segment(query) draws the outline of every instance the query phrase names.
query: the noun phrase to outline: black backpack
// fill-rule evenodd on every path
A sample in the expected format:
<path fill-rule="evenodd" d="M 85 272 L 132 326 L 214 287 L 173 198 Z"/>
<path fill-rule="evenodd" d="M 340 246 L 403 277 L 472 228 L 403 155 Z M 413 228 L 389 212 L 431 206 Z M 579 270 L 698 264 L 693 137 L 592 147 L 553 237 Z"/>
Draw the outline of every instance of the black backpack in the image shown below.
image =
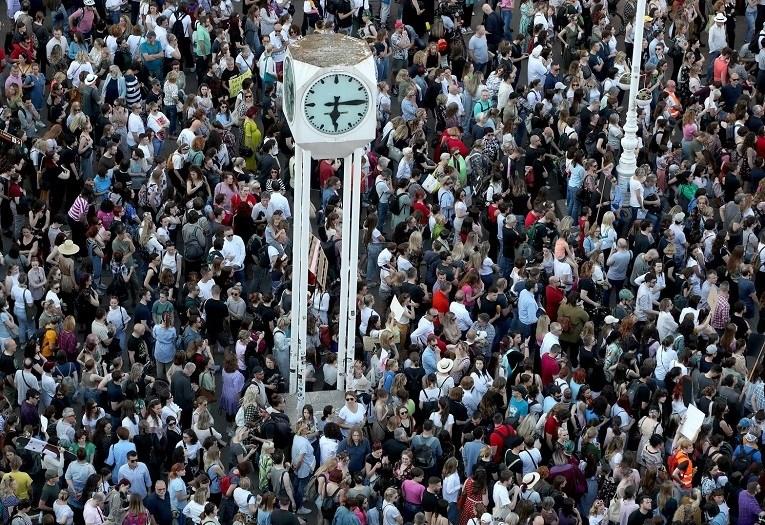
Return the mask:
<path fill-rule="evenodd" d="M 172 34 L 176 36 L 179 40 L 185 38 L 185 33 L 183 21 L 186 16 L 189 16 L 185 13 L 180 13 L 178 10 L 175 14 L 176 19 L 171 29 Z"/>
<path fill-rule="evenodd" d="M 394 198 L 390 201 L 389 205 L 391 213 L 398 215 L 401 213 L 401 206 L 400 199 L 403 193 L 394 196 Z M 375 192 L 376 194 L 376 189 Z"/>
<path fill-rule="evenodd" d="M 184 242 L 184 256 L 187 260 L 196 261 L 203 258 L 205 251 L 205 246 L 201 245 L 197 237 L 197 232 L 194 228 L 191 235 Z M 196 225 L 199 230 L 201 226 Z"/>
<path fill-rule="evenodd" d="M 376 206 L 379 202 L 379 195 L 376 188 L 377 183 L 376 176 L 373 184 L 369 191 L 367 195 L 367 202 L 372 205 Z"/>
<path fill-rule="evenodd" d="M 419 467 L 424 468 L 429 468 L 433 465 L 434 459 L 434 454 L 433 449 L 429 444 L 429 442 L 423 439 L 419 444 L 413 446 L 412 450 L 414 457 L 414 464 Z"/>

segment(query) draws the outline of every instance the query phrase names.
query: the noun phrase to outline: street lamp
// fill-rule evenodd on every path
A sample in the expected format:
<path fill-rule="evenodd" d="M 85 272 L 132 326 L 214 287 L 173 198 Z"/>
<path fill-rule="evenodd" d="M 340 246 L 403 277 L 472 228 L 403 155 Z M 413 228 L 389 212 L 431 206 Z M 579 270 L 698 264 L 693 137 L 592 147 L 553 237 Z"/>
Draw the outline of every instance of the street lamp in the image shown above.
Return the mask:
<path fill-rule="evenodd" d="M 635 11 L 635 29 L 633 50 L 628 108 L 624 129 L 624 135 L 621 141 L 622 150 L 617 167 L 618 184 L 626 199 L 629 189 L 629 180 L 635 172 L 637 167 L 636 150 L 638 146 L 637 131 L 638 132 L 636 103 L 640 80 L 642 51 L 643 46 L 644 18 L 646 6 L 646 0 L 637 0 L 637 5 Z"/>

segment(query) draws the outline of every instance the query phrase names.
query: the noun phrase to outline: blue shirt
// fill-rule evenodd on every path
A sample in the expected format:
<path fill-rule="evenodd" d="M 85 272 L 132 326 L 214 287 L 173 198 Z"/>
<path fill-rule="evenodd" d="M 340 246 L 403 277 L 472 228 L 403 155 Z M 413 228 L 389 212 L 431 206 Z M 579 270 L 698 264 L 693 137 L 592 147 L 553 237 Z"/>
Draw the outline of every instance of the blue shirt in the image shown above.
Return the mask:
<path fill-rule="evenodd" d="M 176 330 L 174 327 L 166 328 L 161 325 L 156 325 L 153 329 L 154 339 L 155 337 L 154 357 L 159 362 L 165 364 L 173 362 L 176 351 Z"/>
<path fill-rule="evenodd" d="M 581 188 L 585 178 L 586 174 L 585 170 L 583 166 L 579 164 L 572 164 L 570 171 L 570 175 L 568 185 L 570 188 L 577 189 Z"/>
<path fill-rule="evenodd" d="M 435 352 L 432 347 L 428 346 L 423 352 L 421 357 L 422 361 L 422 367 L 424 370 L 426 375 L 435 374 L 437 371 L 437 360 Z"/>
<path fill-rule="evenodd" d="M 302 462 L 296 473 L 298 478 L 302 479 L 310 477 L 314 470 L 315 464 L 315 457 L 313 448 L 309 440 L 305 437 L 296 435 L 293 439 L 291 454 L 292 464 L 295 465 L 303 454 Z"/>
<path fill-rule="evenodd" d="M 170 500 L 170 505 L 172 510 L 182 511 L 187 504 L 187 500 L 177 500 L 177 494 L 186 492 L 186 484 L 182 478 L 176 478 L 168 481 L 168 493 Z"/>
<path fill-rule="evenodd" d="M 479 440 L 474 440 L 464 444 L 462 450 L 463 460 L 465 467 L 465 472 L 467 476 L 472 476 L 474 466 L 477 462 L 481 450 L 486 446 L 484 442 Z"/>
<path fill-rule="evenodd" d="M 518 305 L 519 319 L 522 324 L 527 325 L 531 325 L 537 322 L 538 319 L 537 314 L 538 306 L 533 293 L 531 291 L 523 289 L 519 294 Z"/>
<path fill-rule="evenodd" d="M 136 450 L 135 446 L 131 441 L 121 440 L 111 446 L 106 460 L 106 464 L 112 467 L 112 478 L 113 484 L 117 484 L 120 478 L 119 474 L 119 470 L 122 466 L 127 464 L 127 453 Z"/>
<path fill-rule="evenodd" d="M 148 55 L 158 54 L 162 52 L 162 48 L 160 42 L 156 40 L 152 45 L 148 40 L 143 42 L 140 47 L 140 53 Z M 148 61 L 144 60 L 144 64 L 147 69 L 154 71 L 159 71 L 163 64 L 163 60 L 150 60 Z"/>
<path fill-rule="evenodd" d="M 408 122 L 413 121 L 416 117 L 417 106 L 413 102 L 406 97 L 401 104 L 401 110 L 403 119 Z"/>
<path fill-rule="evenodd" d="M 137 462 L 135 468 L 130 468 L 130 464 L 126 464 L 121 467 L 118 472 L 118 477 L 121 479 L 127 479 L 131 483 L 130 488 L 130 492 L 139 496 L 143 499 L 148 495 L 152 482 L 149 472 L 146 466 L 143 462 Z"/>

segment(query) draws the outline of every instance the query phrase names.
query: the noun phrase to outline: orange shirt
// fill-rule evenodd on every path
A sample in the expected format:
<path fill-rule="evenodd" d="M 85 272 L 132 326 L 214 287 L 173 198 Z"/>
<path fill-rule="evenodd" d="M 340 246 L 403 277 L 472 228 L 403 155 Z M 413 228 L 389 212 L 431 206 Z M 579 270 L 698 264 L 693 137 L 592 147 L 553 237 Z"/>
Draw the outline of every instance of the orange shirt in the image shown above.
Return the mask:
<path fill-rule="evenodd" d="M 713 77 L 714 81 L 719 81 L 722 85 L 726 85 L 728 82 L 728 70 L 729 60 L 723 57 L 719 57 L 714 61 L 713 70 Z"/>

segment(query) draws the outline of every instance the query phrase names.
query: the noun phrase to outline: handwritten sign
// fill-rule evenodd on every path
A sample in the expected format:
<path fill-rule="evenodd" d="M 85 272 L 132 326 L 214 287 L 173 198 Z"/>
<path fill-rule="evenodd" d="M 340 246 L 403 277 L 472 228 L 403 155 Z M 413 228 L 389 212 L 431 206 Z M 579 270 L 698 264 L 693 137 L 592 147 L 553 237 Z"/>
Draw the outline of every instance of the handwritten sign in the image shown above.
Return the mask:
<path fill-rule="evenodd" d="M 229 93 L 232 98 L 237 96 L 242 89 L 242 84 L 245 79 L 252 77 L 252 72 L 253 71 L 249 70 L 237 76 L 233 77 L 229 80 Z"/>

